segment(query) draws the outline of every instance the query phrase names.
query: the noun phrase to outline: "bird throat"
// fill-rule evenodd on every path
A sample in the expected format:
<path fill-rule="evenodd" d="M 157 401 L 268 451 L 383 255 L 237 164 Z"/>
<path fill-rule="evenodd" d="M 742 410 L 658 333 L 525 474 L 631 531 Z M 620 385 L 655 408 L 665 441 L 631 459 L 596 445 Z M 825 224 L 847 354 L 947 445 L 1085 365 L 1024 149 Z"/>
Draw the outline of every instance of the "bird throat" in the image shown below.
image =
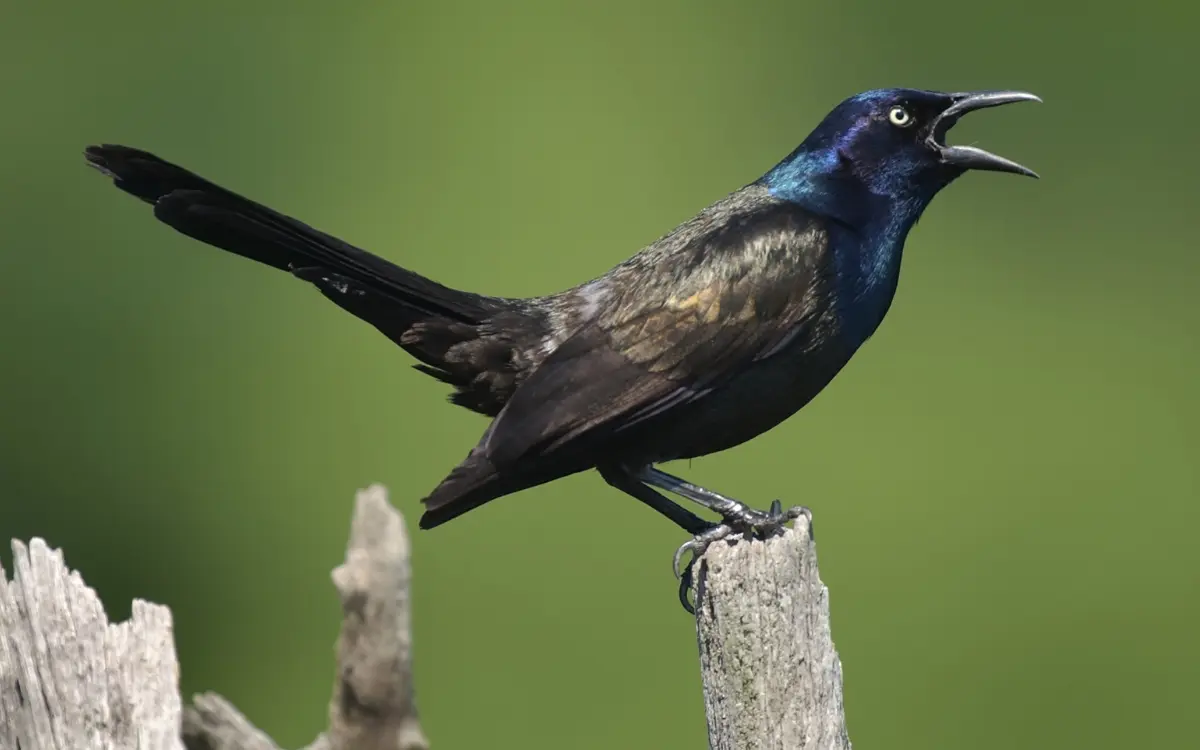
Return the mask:
<path fill-rule="evenodd" d="M 845 334 L 855 348 L 872 335 L 888 311 L 896 291 L 903 248 L 907 236 L 932 197 L 919 190 L 903 197 L 874 192 L 835 148 L 807 152 L 799 150 L 767 173 L 761 181 L 775 198 L 800 205 L 807 210 L 830 219 L 831 244 L 833 248 Z"/>
<path fill-rule="evenodd" d="M 831 230 L 843 236 L 843 241 L 834 243 L 840 255 L 839 262 L 845 282 L 852 284 L 857 295 L 869 294 L 879 286 L 894 285 L 903 245 L 908 233 L 933 197 L 920 190 L 901 196 L 877 193 L 856 174 L 848 160 L 834 148 L 808 152 L 798 150 L 766 174 L 761 181 L 775 198 L 796 204 L 839 225 Z"/>

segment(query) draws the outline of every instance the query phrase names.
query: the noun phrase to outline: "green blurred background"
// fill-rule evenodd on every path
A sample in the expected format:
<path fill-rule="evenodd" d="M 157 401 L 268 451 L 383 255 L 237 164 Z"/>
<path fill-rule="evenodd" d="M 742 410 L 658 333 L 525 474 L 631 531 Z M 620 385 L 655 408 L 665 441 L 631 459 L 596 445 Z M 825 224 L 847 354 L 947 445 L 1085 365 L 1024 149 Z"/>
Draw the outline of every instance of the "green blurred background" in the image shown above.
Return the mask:
<path fill-rule="evenodd" d="M 601 272 L 713 200 L 763 173 L 845 95 L 880 86 L 1032 89 L 1047 101 L 969 117 L 952 140 L 983 143 L 1040 171 L 1042 181 L 970 174 L 938 198 L 910 239 L 899 297 L 881 331 L 831 387 L 798 417 L 749 445 L 678 468 L 690 478 L 765 505 L 776 496 L 813 507 L 845 680 L 850 734 L 858 748 L 1188 747 L 1200 729 L 1200 620 L 1198 326 L 1196 28 L 1200 12 L 1185 4 L 960 3 L 646 2 L 570 3 L 168 3 L 5 3 L 0 31 L 0 200 L 0 538 L 42 536 L 62 548 L 119 619 L 136 595 L 174 609 L 185 691 L 219 690 L 284 745 L 300 746 L 324 725 L 339 608 L 327 574 L 342 558 L 354 489 L 381 480 L 414 524 L 418 499 L 473 445 L 485 422 L 444 402 L 445 387 L 411 370 L 405 353 L 298 281 L 176 235 L 82 163 L 84 145 L 108 141 L 140 146 L 448 284 L 510 296 L 551 292 Z M 417 678 L 423 721 L 437 748 L 703 748 L 705 733 L 692 622 L 677 606 L 668 561 L 682 534 L 653 513 L 586 474 L 500 501 L 436 531 L 415 534 Z"/>

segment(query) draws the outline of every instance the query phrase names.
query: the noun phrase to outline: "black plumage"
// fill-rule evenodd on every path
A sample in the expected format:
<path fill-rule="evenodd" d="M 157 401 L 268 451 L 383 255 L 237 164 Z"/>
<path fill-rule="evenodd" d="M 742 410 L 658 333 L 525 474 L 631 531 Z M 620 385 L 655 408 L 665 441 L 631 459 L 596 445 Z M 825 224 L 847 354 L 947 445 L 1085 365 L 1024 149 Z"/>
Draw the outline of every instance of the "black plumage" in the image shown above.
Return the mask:
<path fill-rule="evenodd" d="M 500 496 L 594 467 L 609 483 L 647 503 L 704 541 L 715 537 L 711 525 L 651 489 L 664 489 L 719 511 L 727 529 L 770 530 L 788 515 L 758 511 L 654 469 L 655 463 L 710 454 L 745 442 L 791 416 L 822 390 L 877 328 L 895 295 L 902 247 L 908 231 L 935 194 L 969 168 L 1033 174 L 1021 166 L 975 148 L 945 145 L 945 133 L 964 111 L 1035 97 L 1013 91 L 958 95 L 890 88 L 853 97 L 840 104 L 796 150 L 760 179 L 713 204 L 608 273 L 558 294 L 528 299 L 493 297 L 451 289 L 204 180 L 147 152 L 116 145 L 90 147 L 87 161 L 114 178 L 116 186 L 153 205 L 156 218 L 193 238 L 296 275 L 350 313 L 370 323 L 418 360 L 418 369 L 454 387 L 452 402 L 493 419 L 474 450 L 427 496 L 421 526 L 430 529 Z"/>

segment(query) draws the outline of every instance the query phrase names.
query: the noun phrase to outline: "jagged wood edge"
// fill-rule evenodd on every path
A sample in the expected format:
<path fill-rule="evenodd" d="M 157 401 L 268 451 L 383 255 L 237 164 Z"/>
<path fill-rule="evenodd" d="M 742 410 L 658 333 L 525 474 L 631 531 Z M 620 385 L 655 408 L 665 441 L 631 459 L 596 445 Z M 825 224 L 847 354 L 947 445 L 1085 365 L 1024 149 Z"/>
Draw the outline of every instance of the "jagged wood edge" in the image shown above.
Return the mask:
<path fill-rule="evenodd" d="M 419 724 L 412 675 L 410 544 L 401 515 L 388 501 L 386 489 L 378 484 L 358 492 L 345 562 L 331 573 L 342 603 L 343 621 L 337 647 L 338 670 L 329 709 L 329 729 L 309 746 L 309 750 L 349 750 L 366 747 L 375 750 L 428 750 L 429 744 Z M 201 694 L 184 713 L 184 738 L 189 750 L 273 750 L 276 745 L 219 695 Z"/>
<path fill-rule="evenodd" d="M 109 625 L 100 600 L 76 572 L 69 571 L 61 554 L 36 537 L 28 546 L 15 540 L 13 581 L 0 571 L 0 747 L 45 750 L 248 750 L 275 750 L 276 744 L 219 695 L 202 693 L 186 711 L 181 704 L 170 609 L 135 599 L 130 621 Z M 342 601 L 343 621 L 337 648 L 338 670 L 329 711 L 329 729 L 309 746 L 314 750 L 427 750 L 428 742 L 418 721 L 412 678 L 410 546 L 401 515 L 388 503 L 386 490 L 378 484 L 358 493 L 345 562 L 333 571 L 332 579 Z"/>
<path fill-rule="evenodd" d="M 0 575 L 0 735 L 5 747 L 82 750 L 93 748 L 179 750 L 181 725 L 188 750 L 269 750 L 277 746 L 219 695 L 201 694 L 182 712 L 170 611 L 137 599 L 130 622 L 109 625 L 99 599 L 42 539 L 34 539 L 28 547 L 14 540 L 14 578 Z M 820 580 L 809 519 L 801 517 L 794 528 L 766 541 L 739 540 L 714 544 L 698 562 L 697 634 L 711 747 L 717 750 L 764 748 L 849 750 L 844 716 L 841 666 L 830 635 L 828 590 Z M 419 726 L 413 690 L 410 615 L 410 550 L 401 515 L 389 505 L 385 489 L 376 485 L 358 493 L 346 560 L 332 575 L 343 605 L 344 620 L 338 643 L 338 673 L 330 706 L 330 729 L 309 746 L 313 750 L 348 750 L 352 748 L 427 750 L 428 742 Z"/>
<path fill-rule="evenodd" d="M 13 580 L 0 569 L 0 747 L 36 750 L 182 750 L 179 731 L 181 706 L 170 609 L 140 600 L 133 601 L 131 620 L 109 625 L 101 601 L 76 572 L 69 571 L 60 550 L 51 550 L 44 540 L 35 537 L 28 545 L 13 540 Z"/>

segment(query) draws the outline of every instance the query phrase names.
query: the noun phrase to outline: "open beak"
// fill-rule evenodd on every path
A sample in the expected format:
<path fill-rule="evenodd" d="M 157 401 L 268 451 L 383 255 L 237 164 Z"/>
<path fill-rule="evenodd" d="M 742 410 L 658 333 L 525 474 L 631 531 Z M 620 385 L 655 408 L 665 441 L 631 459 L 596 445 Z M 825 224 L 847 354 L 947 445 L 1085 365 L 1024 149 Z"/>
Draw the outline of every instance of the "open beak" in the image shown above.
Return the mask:
<path fill-rule="evenodd" d="M 952 104 L 935 119 L 926 141 L 927 145 L 939 155 L 942 163 L 966 169 L 1008 172 L 1038 178 L 1037 173 L 1011 160 L 972 146 L 948 146 L 944 141 L 947 132 L 963 114 L 975 110 L 1023 101 L 1043 101 L 1032 93 L 1016 91 L 984 91 L 980 92 L 951 94 Z"/>

